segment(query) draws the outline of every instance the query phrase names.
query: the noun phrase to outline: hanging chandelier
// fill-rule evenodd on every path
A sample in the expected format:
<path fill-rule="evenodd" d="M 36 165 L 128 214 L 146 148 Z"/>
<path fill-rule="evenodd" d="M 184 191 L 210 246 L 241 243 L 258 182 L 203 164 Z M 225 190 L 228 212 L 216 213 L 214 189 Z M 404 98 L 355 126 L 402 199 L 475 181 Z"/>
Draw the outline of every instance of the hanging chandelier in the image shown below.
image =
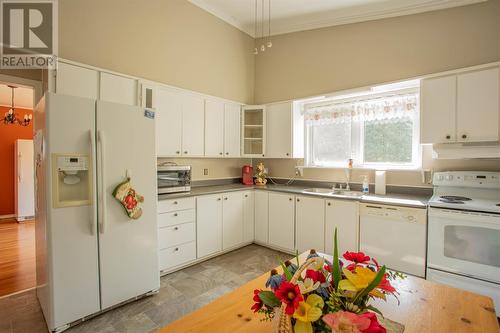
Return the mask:
<path fill-rule="evenodd" d="M 8 87 L 12 89 L 11 96 L 11 107 L 4 115 L 3 121 L 5 125 L 13 124 L 17 124 L 23 126 L 28 126 L 30 123 L 32 119 L 32 115 L 30 114 L 25 114 L 23 118 L 18 118 L 15 110 L 14 103 L 14 91 L 17 87 L 16 86 L 8 85 Z"/>
<path fill-rule="evenodd" d="M 271 33 L 271 0 L 267 0 L 268 2 L 268 12 L 267 19 L 268 17 L 267 32 L 267 39 L 265 36 L 265 0 L 261 0 L 261 17 L 260 21 L 261 25 L 261 30 L 260 39 L 262 43 L 260 47 L 260 52 L 266 51 L 266 48 L 271 48 L 273 45 L 270 39 Z M 257 46 L 258 30 L 258 22 L 259 24 L 258 15 L 258 1 L 260 0 L 255 0 L 255 20 L 254 24 L 255 34 L 255 45 L 253 53 L 255 55 L 259 55 L 259 47 Z"/>

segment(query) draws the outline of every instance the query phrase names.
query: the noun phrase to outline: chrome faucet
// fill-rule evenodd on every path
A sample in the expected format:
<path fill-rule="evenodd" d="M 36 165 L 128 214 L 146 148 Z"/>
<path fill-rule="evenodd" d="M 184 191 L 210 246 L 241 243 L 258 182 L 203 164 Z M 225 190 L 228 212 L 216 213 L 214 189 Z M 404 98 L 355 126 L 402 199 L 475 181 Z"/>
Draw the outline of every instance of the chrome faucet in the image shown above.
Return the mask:
<path fill-rule="evenodd" d="M 334 194 L 335 193 L 339 193 L 343 191 L 345 189 L 343 188 L 341 183 L 337 184 L 339 185 L 339 188 L 336 188 L 337 183 L 336 185 L 335 183 L 332 188 Z"/>

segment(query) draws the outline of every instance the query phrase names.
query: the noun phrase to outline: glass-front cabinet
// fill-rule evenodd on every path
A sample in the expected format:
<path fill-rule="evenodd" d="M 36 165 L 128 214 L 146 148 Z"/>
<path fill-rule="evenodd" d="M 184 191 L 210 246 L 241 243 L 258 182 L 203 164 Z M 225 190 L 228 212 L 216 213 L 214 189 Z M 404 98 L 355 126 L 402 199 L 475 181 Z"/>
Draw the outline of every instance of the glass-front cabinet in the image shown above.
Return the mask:
<path fill-rule="evenodd" d="M 266 124 L 265 123 L 266 116 L 265 115 L 265 106 L 261 105 L 254 105 L 252 106 L 247 106 L 243 107 L 242 116 L 242 155 L 248 157 L 265 157 Z"/>

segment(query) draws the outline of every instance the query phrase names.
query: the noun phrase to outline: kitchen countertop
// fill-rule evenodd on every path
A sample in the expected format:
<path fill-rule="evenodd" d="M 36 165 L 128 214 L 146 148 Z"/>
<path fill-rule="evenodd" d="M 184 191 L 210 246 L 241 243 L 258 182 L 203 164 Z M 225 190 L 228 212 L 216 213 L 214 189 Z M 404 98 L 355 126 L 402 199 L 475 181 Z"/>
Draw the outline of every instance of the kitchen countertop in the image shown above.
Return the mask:
<path fill-rule="evenodd" d="M 407 194 L 391 193 L 384 195 L 367 194 L 360 197 L 347 196 L 339 194 L 321 193 L 307 193 L 303 190 L 309 187 L 289 185 L 278 185 L 270 184 L 263 186 L 249 185 L 245 185 L 238 183 L 230 183 L 232 184 L 193 187 L 190 192 L 185 192 L 169 194 L 162 194 L 158 196 L 159 200 L 164 200 L 187 197 L 221 193 L 235 191 L 251 190 L 253 189 L 270 191 L 287 193 L 297 195 L 303 195 L 331 199 L 354 200 L 366 203 L 381 204 L 419 208 L 426 208 L 430 196 L 411 195 Z"/>
<path fill-rule="evenodd" d="M 392 282 L 398 291 L 399 306 L 396 298 L 390 297 L 386 301 L 380 300 L 373 301 L 373 305 L 382 311 L 387 318 L 405 325 L 404 333 L 414 333 L 427 332 L 444 333 L 487 332 L 500 333 L 492 299 L 488 297 L 472 293 L 415 277 L 409 276 L 405 279 Z M 159 330 L 158 333 L 180 333 L 185 332 L 196 333 L 251 333 L 255 332 L 268 333 L 273 333 L 273 322 L 259 320 L 263 318 L 251 311 L 252 302 L 253 290 L 263 288 L 270 273 L 266 273 L 218 299 Z M 305 260 L 307 253 L 300 255 L 301 263 Z M 331 260 L 330 256 L 322 255 Z M 279 266 L 277 271 L 282 272 Z"/>

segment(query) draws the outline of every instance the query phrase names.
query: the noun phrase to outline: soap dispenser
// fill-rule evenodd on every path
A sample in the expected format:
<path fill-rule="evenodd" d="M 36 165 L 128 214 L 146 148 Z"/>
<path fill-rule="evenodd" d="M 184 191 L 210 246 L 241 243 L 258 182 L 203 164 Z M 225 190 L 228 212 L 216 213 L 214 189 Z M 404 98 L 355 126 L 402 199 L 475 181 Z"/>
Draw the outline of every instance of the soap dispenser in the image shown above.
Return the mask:
<path fill-rule="evenodd" d="M 362 187 L 362 192 L 365 193 L 369 193 L 369 186 L 368 177 L 369 176 L 365 175 L 363 180 Z"/>

